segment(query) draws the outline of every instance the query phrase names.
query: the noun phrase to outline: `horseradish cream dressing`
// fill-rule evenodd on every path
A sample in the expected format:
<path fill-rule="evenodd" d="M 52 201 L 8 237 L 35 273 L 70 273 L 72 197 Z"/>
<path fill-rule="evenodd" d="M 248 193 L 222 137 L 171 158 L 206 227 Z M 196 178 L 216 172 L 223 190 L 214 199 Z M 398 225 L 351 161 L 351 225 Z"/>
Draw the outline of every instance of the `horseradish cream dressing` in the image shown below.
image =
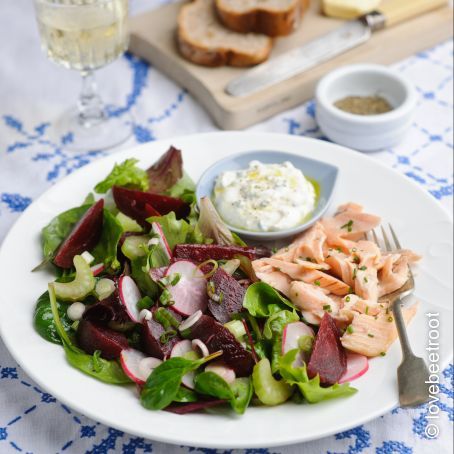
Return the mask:
<path fill-rule="evenodd" d="M 218 176 L 215 184 L 213 201 L 221 217 L 229 224 L 235 227 L 250 231 L 269 232 L 286 230 L 300 225 L 314 209 L 316 204 L 316 192 L 312 183 L 306 179 L 303 173 L 289 162 L 285 162 L 281 164 L 265 164 L 258 161 L 252 161 L 247 169 L 236 171 L 227 171 Z"/>

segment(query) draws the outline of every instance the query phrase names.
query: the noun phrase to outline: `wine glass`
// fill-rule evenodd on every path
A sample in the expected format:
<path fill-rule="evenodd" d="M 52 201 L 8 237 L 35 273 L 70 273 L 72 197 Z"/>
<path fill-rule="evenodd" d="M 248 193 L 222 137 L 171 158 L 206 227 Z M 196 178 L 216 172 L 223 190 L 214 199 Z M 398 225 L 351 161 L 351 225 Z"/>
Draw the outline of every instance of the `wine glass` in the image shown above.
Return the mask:
<path fill-rule="evenodd" d="M 108 148 L 119 144 L 128 138 L 132 131 L 132 121 L 125 121 L 125 115 L 120 118 L 109 115 L 98 93 L 94 75 L 95 70 L 104 66 L 116 59 L 128 48 L 128 0 L 34 0 L 42 47 L 49 59 L 67 68 L 79 71 L 82 77 L 82 87 L 77 106 L 65 113 L 55 124 L 57 137 L 70 137 L 66 147 L 79 151 Z"/>

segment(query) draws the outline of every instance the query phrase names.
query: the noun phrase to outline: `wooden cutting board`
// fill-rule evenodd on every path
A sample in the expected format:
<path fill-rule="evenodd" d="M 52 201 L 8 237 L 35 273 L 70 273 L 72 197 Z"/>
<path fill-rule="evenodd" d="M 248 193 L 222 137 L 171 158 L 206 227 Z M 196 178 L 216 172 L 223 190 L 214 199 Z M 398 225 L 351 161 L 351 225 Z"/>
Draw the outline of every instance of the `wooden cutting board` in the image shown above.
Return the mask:
<path fill-rule="evenodd" d="M 132 18 L 130 50 L 135 54 L 148 61 L 191 92 L 194 97 L 208 110 L 219 127 L 223 129 L 241 129 L 254 124 L 278 113 L 298 105 L 312 97 L 317 82 L 326 73 L 340 66 L 353 63 L 371 63 L 390 64 L 452 37 L 452 9 L 448 7 L 435 10 L 391 28 L 376 32 L 368 42 L 293 78 L 257 93 L 242 97 L 232 97 L 225 92 L 225 86 L 229 81 L 243 73 L 245 69 L 228 67 L 210 68 L 199 66 L 186 61 L 178 53 L 175 39 L 177 16 L 181 3 L 173 3 Z M 312 6 L 306 14 L 299 30 L 289 37 L 277 39 L 271 58 L 284 52 L 308 42 L 342 25 L 342 21 L 323 16 L 320 12 L 320 6 L 318 0 L 312 0 Z"/>

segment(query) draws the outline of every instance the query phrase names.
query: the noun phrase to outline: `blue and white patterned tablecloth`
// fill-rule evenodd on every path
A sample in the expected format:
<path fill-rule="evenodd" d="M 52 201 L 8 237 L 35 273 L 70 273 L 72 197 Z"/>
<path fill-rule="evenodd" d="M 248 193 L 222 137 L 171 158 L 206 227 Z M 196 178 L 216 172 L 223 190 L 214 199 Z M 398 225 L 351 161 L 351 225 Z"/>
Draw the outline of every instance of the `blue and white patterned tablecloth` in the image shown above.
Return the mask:
<path fill-rule="evenodd" d="M 25 208 L 53 183 L 78 168 L 106 154 L 98 151 L 75 154 L 65 149 L 66 136 L 54 142 L 49 134 L 56 116 L 74 101 L 79 89 L 78 75 L 50 64 L 41 54 L 30 0 L 0 0 L 0 143 L 0 243 L 15 220 Z M 0 340 L 0 453 L 30 452 L 44 454 L 59 452 L 122 453 L 231 453 L 231 451 L 176 447 L 136 438 L 100 424 L 74 412 L 37 387 L 16 364 Z M 371 155 L 417 182 L 448 210 L 452 213 L 453 191 L 453 167 L 452 42 L 447 42 L 405 60 L 394 66 L 417 86 L 420 100 L 411 133 L 400 146 Z M 98 74 L 104 98 L 114 102 L 118 116 L 130 111 L 135 116 L 134 136 L 124 147 L 163 138 L 216 129 L 209 117 L 190 95 L 149 65 L 131 55 L 125 56 Z M 432 441 L 425 432 L 427 408 L 408 411 L 399 409 L 370 423 L 319 441 L 285 448 L 245 450 L 246 454 L 289 453 L 374 453 L 378 454 L 452 452 L 453 386 L 454 366 L 443 371 L 439 407 L 440 436 Z M 250 129 L 256 131 L 268 131 L 315 137 L 322 136 L 314 120 L 314 103 L 309 102 Z M 164 3 L 156 0 L 135 0 L 133 5 L 137 11 Z"/>

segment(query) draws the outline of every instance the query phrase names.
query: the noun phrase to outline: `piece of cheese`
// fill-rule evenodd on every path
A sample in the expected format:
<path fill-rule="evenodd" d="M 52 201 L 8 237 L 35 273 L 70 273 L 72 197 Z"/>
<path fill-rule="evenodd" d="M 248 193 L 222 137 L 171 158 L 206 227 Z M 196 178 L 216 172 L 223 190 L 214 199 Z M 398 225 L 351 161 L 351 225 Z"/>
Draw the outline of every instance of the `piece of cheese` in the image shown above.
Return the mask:
<path fill-rule="evenodd" d="M 323 0 L 323 12 L 328 16 L 345 19 L 354 19 L 362 15 L 377 9 L 381 2 L 381 0 Z"/>

